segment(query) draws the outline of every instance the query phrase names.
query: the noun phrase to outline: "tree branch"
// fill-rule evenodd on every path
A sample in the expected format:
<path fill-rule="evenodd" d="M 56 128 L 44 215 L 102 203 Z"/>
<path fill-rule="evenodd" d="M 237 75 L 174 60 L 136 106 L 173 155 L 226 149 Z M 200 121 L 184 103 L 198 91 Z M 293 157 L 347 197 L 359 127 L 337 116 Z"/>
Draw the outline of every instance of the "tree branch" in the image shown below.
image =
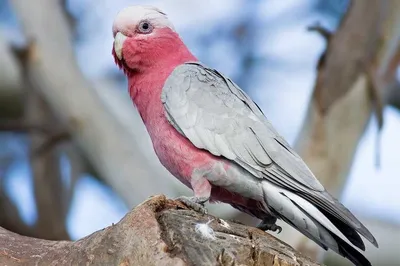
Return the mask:
<path fill-rule="evenodd" d="M 63 201 L 66 205 L 62 207 L 68 212 L 71 206 L 73 197 L 75 190 L 75 186 L 77 182 L 85 171 L 84 172 L 83 161 L 81 155 L 76 146 L 71 143 L 66 143 L 68 144 L 64 144 L 61 151 L 64 152 L 68 159 L 69 164 L 70 168 L 70 172 L 68 177 L 69 179 L 69 184 L 64 184 L 64 192 L 63 196 L 64 200 Z"/>
<path fill-rule="evenodd" d="M 231 222 L 226 222 L 210 216 L 205 216 L 189 210 L 179 202 L 168 200 L 163 196 L 155 196 L 138 206 L 124 217 L 120 222 L 94 233 L 89 236 L 75 242 L 63 241 L 57 242 L 23 237 L 0 228 L 0 264 L 5 265 L 75 265 L 165 265 L 262 265 L 268 266 L 305 265 L 314 266 L 318 265 L 297 252 L 291 247 L 272 236 L 260 230 Z M 209 238 L 198 230 L 198 224 L 207 224 L 212 231 L 213 237 Z"/>
<path fill-rule="evenodd" d="M 35 235 L 41 238 L 53 240 L 59 240 L 70 239 L 66 229 L 66 218 L 68 210 L 62 207 L 68 205 L 63 202 L 64 186 L 63 187 L 60 165 L 60 155 L 54 144 L 49 147 L 49 138 L 53 135 L 46 135 L 30 134 L 30 158 L 34 188 L 35 200 L 38 217 L 34 227 Z M 39 124 L 46 125 L 45 128 L 50 128 L 54 131 L 59 131 L 60 125 L 50 110 L 48 105 L 42 98 L 38 91 L 38 89 L 28 75 L 24 75 L 25 79 L 25 119 L 30 124 Z M 20 58 L 23 72 L 28 71 L 26 58 Z M 30 52 L 28 46 L 28 57 Z"/>
<path fill-rule="evenodd" d="M 30 123 L 26 121 L 23 119 L 18 119 L 14 120 L 0 120 L 0 131 L 9 131 L 21 133 L 38 133 L 47 135 L 51 134 L 52 131 L 53 133 L 53 129 L 49 127 L 47 123 L 45 124 L 38 124 Z"/>
<path fill-rule="evenodd" d="M 306 29 L 309 31 L 317 32 L 318 33 L 328 42 L 333 34 L 331 31 L 324 27 L 319 23 L 318 22 L 313 25 L 310 26 Z"/>

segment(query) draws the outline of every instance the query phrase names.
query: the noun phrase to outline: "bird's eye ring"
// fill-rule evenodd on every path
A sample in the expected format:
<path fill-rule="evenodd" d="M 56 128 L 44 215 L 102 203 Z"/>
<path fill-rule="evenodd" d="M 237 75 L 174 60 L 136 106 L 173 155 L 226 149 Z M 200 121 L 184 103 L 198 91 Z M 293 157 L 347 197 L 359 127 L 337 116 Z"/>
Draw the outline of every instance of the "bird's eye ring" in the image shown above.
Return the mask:
<path fill-rule="evenodd" d="M 151 23 L 148 21 L 141 21 L 138 26 L 138 31 L 141 33 L 147 34 L 152 32 L 153 31 L 153 27 Z"/>

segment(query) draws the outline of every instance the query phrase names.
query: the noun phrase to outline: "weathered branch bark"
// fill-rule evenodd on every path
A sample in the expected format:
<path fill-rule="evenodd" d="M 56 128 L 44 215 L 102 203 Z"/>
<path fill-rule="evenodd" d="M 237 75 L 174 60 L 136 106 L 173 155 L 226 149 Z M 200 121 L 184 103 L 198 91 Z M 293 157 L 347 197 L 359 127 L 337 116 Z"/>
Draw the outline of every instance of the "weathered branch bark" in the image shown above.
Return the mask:
<path fill-rule="evenodd" d="M 380 120 L 382 116 L 382 107 L 387 104 L 385 94 L 396 78 L 395 71 L 399 61 L 398 50 L 400 42 L 400 1 L 392 0 L 385 1 L 371 0 L 369 1 L 352 1 L 349 9 L 336 33 L 330 37 L 326 51 L 323 55 L 324 59 L 318 67 L 318 73 L 311 101 L 302 128 L 295 145 L 296 149 L 317 177 L 332 195 L 339 197 L 346 181 L 358 143 L 365 129 L 374 110 Z M 306 245 L 302 242 L 298 249 L 305 250 Z M 312 251 L 307 254 L 311 255 L 316 249 L 314 245 Z M 306 243 L 310 243 L 307 239 Z"/>
<path fill-rule="evenodd" d="M 10 232 L 0 228 L 0 265 L 7 265 L 125 265 L 241 265 L 263 265 L 267 266 L 292 265 L 318 265 L 300 254 L 283 242 L 260 230 L 231 222 L 226 222 L 210 216 L 204 216 L 198 213 L 186 209 L 181 203 L 169 200 L 162 196 L 155 196 L 138 206 L 124 217 L 120 222 L 75 242 L 63 241 L 50 241 L 24 237 Z M 213 231 L 215 238 L 211 239 L 202 234 L 195 226 L 200 223 L 207 223 Z"/>
<path fill-rule="evenodd" d="M 83 151 L 85 155 L 95 167 L 103 180 L 110 184 L 129 206 L 133 206 L 146 197 L 148 192 L 154 192 L 153 182 L 164 182 L 161 178 L 155 181 L 150 171 L 151 167 L 147 161 L 142 155 L 137 141 L 114 117 L 107 109 L 97 93 L 84 78 L 74 59 L 73 46 L 67 20 L 59 1 L 47 0 L 28 1 L 16 0 L 12 3 L 28 40 L 32 40 L 34 46 L 28 58 L 28 74 L 30 79 L 34 81 L 44 99 L 48 102 L 52 110 L 66 126 Z M 137 185 L 139 176 L 141 189 L 131 192 Z M 51 20 L 51 26 L 43 30 L 43 25 L 47 25 Z M 46 5 L 46 9 L 41 8 Z"/>

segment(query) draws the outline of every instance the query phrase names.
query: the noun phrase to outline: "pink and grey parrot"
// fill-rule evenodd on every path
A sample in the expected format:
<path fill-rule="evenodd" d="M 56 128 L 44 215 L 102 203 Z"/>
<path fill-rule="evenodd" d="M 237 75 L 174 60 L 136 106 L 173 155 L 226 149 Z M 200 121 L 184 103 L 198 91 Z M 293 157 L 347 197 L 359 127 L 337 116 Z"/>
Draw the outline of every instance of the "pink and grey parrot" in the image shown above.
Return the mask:
<path fill-rule="evenodd" d="M 365 226 L 345 207 L 327 192 L 300 157 L 277 132 L 254 101 L 230 79 L 219 72 L 199 62 L 183 42 L 165 13 L 156 8 L 148 6 L 133 6 L 124 9 L 118 14 L 113 24 L 114 45 L 113 52 L 116 63 L 125 73 L 128 79 L 129 93 L 140 114 L 150 136 L 156 153 L 162 164 L 179 180 L 194 191 L 194 197 L 179 197 L 181 201 L 190 206 L 202 210 L 205 202 L 225 202 L 242 211 L 263 220 L 258 227 L 264 230 L 282 230 L 275 224 L 278 218 L 292 226 L 325 249 L 329 248 L 347 258 L 357 265 L 370 265 L 369 261 L 348 242 L 361 249 L 366 250 L 359 233 L 378 247 L 377 241 Z"/>

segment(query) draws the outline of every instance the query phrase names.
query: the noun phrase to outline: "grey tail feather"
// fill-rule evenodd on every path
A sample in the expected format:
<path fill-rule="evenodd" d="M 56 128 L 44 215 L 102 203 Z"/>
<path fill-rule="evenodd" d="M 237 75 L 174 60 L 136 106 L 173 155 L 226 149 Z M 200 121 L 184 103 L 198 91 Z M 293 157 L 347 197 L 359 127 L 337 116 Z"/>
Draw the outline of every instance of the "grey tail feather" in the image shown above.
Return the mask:
<path fill-rule="evenodd" d="M 343 208 L 343 212 L 348 215 L 350 219 L 356 220 L 359 224 L 360 226 L 354 229 L 363 236 L 376 247 L 378 248 L 379 246 L 376 239 L 375 238 L 372 234 L 356 217 L 342 204 L 336 199 L 334 198 L 330 195 L 330 196 L 336 203 L 338 207 L 339 205 L 342 210 Z"/>
<path fill-rule="evenodd" d="M 362 250 L 365 251 L 365 245 L 363 241 L 360 236 L 355 229 L 325 210 L 317 207 L 334 225 L 350 242 Z"/>
<path fill-rule="evenodd" d="M 337 241 L 339 249 L 339 254 L 348 259 L 352 262 L 357 266 L 371 266 L 371 263 L 359 252 L 339 237 L 334 234 L 331 234 L 333 238 Z"/>
<path fill-rule="evenodd" d="M 375 238 L 369 230 L 341 203 L 326 191 L 320 193 L 320 195 L 306 195 L 298 192 L 298 195 L 310 201 L 321 211 L 324 213 L 329 220 L 336 218 L 337 220 L 343 222 L 340 224 L 346 228 L 352 228 L 363 236 L 376 247 L 379 247 L 377 242 Z M 359 247 L 358 245 L 352 242 L 353 241 L 358 240 L 353 238 L 356 236 L 348 231 L 346 236 L 346 230 L 341 232 L 354 244 Z M 327 210 L 331 207 L 335 207 L 333 212 Z M 341 216 L 346 220 L 344 221 L 338 218 L 337 215 Z M 329 202 L 333 200 L 335 204 Z M 327 216 L 326 213 L 330 213 Z M 324 205 L 328 205 L 328 207 Z M 334 223 L 335 225 L 338 223 Z"/>
<path fill-rule="evenodd" d="M 285 222 L 290 225 L 301 233 L 306 236 L 310 239 L 312 240 L 322 248 L 325 250 L 328 250 L 329 248 L 328 246 L 323 243 L 318 239 L 313 236 L 306 231 L 304 231 L 300 230 L 297 226 L 288 219 L 274 211 L 275 212 L 277 217 Z"/>
<path fill-rule="evenodd" d="M 338 245 L 338 254 L 349 260 L 354 264 L 357 266 L 371 266 L 371 263 L 358 251 L 333 233 L 329 232 L 332 237 L 334 238 Z M 280 218 L 298 230 L 312 240 L 321 247 L 326 250 L 331 247 L 325 245 L 321 240 L 314 237 L 300 230 L 292 223 L 288 220 L 281 216 L 280 217 Z M 319 223 L 315 221 L 314 219 L 314 222 Z"/>
<path fill-rule="evenodd" d="M 296 202 L 292 201 L 292 203 L 311 219 L 314 223 L 325 229 L 333 238 L 336 242 L 338 246 L 338 251 L 334 250 L 344 257 L 348 259 L 352 262 L 357 266 L 371 266 L 371 263 L 358 251 L 338 236 L 325 227 L 308 214 L 303 208 L 299 206 Z M 292 226 L 305 235 L 311 239 L 320 246 L 326 250 L 328 248 L 332 249 L 332 247 L 326 245 L 322 239 L 318 239 L 309 235 L 306 231 L 300 230 L 297 226 L 290 222 L 289 222 Z M 338 228 L 340 231 L 340 225 L 345 225 L 347 230 L 349 228 L 353 230 L 353 232 L 347 231 L 348 235 L 351 235 L 351 239 L 361 240 L 362 246 L 364 245 L 360 237 L 355 230 L 348 225 L 341 221 L 341 223 Z M 280 217 L 287 222 L 289 221 L 281 216 Z M 348 236 L 342 232 L 347 238 Z M 354 237 L 355 234 L 359 237 Z M 333 224 L 336 226 L 338 224 Z"/>

